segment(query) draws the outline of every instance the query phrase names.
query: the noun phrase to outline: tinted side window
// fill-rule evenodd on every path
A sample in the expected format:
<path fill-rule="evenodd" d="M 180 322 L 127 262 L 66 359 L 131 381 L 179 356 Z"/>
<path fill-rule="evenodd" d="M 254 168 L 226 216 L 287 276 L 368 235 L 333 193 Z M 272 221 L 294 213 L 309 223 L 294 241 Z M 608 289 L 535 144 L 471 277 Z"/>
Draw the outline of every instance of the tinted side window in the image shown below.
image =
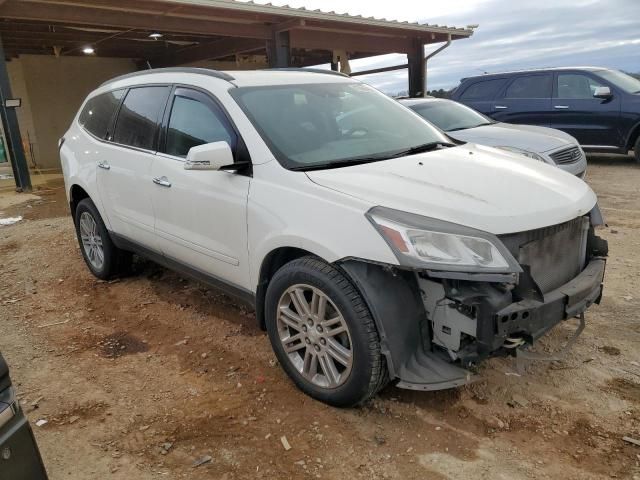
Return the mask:
<path fill-rule="evenodd" d="M 80 115 L 79 120 L 80 125 L 98 138 L 104 139 L 111 121 L 116 110 L 124 93 L 124 90 L 120 90 L 102 94 L 92 98 L 88 101 Z"/>
<path fill-rule="evenodd" d="M 224 115 L 216 105 L 204 95 L 192 91 L 185 96 L 178 91 L 174 98 L 167 134 L 166 147 L 166 153 L 177 156 L 186 157 L 189 150 L 193 147 L 204 144 L 221 141 L 225 141 L 234 149 L 236 141 L 236 135 L 230 127 Z"/>
<path fill-rule="evenodd" d="M 138 87 L 130 89 L 121 107 L 117 120 L 113 141 L 120 144 L 151 150 L 155 148 L 158 131 L 157 127 L 160 116 L 164 109 L 169 92 L 169 87 Z"/>
<path fill-rule="evenodd" d="M 476 82 L 467 88 L 463 93 L 460 98 L 464 100 L 488 100 L 493 99 L 498 92 L 503 86 L 506 81 L 505 79 L 495 79 L 493 80 L 488 80 Z"/>
<path fill-rule="evenodd" d="M 524 76 L 516 78 L 507 89 L 505 96 L 505 98 L 550 98 L 551 96 L 552 79 L 551 75 L 533 75 L 529 76 Z"/>
<path fill-rule="evenodd" d="M 579 74 L 558 74 L 557 79 L 557 97 L 567 99 L 591 99 L 597 87 L 603 86 L 603 85 L 590 77 Z"/>

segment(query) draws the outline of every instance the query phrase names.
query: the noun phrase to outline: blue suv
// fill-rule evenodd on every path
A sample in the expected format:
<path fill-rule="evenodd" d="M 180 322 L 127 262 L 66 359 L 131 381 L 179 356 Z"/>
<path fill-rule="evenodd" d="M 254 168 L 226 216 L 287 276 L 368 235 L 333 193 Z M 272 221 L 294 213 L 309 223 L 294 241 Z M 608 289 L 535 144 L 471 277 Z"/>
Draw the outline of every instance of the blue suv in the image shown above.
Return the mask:
<path fill-rule="evenodd" d="M 536 125 L 559 129 L 575 137 L 586 151 L 627 154 L 633 148 L 636 160 L 640 163 L 640 80 L 619 71 L 594 67 L 575 67 L 532 70 L 477 76 L 463 79 L 451 98 L 501 122 Z"/>

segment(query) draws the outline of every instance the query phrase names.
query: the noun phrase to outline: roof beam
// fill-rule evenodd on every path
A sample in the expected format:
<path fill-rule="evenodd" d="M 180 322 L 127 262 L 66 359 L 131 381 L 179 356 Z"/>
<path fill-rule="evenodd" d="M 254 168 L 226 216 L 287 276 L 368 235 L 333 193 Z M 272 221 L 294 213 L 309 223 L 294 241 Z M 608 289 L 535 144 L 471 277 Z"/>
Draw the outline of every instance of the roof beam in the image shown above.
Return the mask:
<path fill-rule="evenodd" d="M 272 27 L 272 31 L 276 34 L 282 32 L 305 27 L 306 23 L 305 19 L 292 19 L 281 23 L 277 24 Z"/>
<path fill-rule="evenodd" d="M 116 27 L 126 29 L 155 29 L 165 32 L 175 32 L 210 35 L 230 36 L 248 38 L 253 38 L 266 40 L 271 38 L 271 28 L 261 24 L 243 24 L 210 20 L 204 20 L 181 18 L 164 15 L 158 15 L 99 9 L 80 6 L 58 5 L 26 1 L 10 2 L 0 6 L 0 18 L 43 21 L 72 24 Z"/>
<path fill-rule="evenodd" d="M 266 44 L 263 40 L 240 38 L 234 38 L 228 37 L 212 42 L 204 43 L 196 46 L 184 48 L 163 56 L 149 59 L 149 63 L 155 68 L 168 67 L 221 58 L 236 54 L 245 53 L 266 48 Z"/>
<path fill-rule="evenodd" d="M 300 30 L 292 30 L 290 34 L 291 48 L 298 48 L 328 50 L 365 51 L 378 54 L 385 53 L 407 53 L 411 47 L 411 43 L 410 39 L 395 37 L 383 38 L 366 35 L 351 34 L 334 32 L 330 35 L 320 31 Z"/>

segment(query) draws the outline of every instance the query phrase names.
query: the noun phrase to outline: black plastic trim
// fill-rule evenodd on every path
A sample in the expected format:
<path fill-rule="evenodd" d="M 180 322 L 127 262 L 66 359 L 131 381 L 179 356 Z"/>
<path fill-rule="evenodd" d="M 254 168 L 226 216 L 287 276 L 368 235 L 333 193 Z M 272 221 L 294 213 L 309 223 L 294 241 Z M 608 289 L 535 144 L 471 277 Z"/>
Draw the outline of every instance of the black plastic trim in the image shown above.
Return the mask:
<path fill-rule="evenodd" d="M 307 73 L 311 73 L 324 74 L 344 77 L 347 78 L 351 78 L 350 76 L 338 71 L 318 69 L 316 68 L 308 68 L 286 67 L 276 68 L 263 69 L 269 71 L 279 71 Z"/>
<path fill-rule="evenodd" d="M 397 387 L 416 390 L 437 390 L 459 386 L 472 380 L 471 373 L 457 366 L 431 348 L 429 329 L 429 323 L 419 291 L 415 275 L 412 271 L 388 267 L 356 259 L 350 259 L 337 264 L 344 271 L 364 298 L 376 324 L 381 344 L 381 353 L 385 356 L 390 377 L 399 380 Z"/>
<path fill-rule="evenodd" d="M 171 67 L 167 68 L 161 68 L 138 71 L 122 75 L 111 79 L 101 84 L 100 87 L 119 81 L 157 73 L 181 73 L 205 75 L 230 82 L 236 79 L 228 73 L 210 69 L 194 67 Z"/>
<path fill-rule="evenodd" d="M 204 283 L 225 293 L 235 298 L 251 308 L 255 308 L 256 302 L 256 297 L 254 293 L 244 288 L 226 281 L 221 278 L 194 268 L 154 250 L 145 247 L 134 241 L 113 232 L 109 232 L 111 238 L 116 246 L 120 249 L 133 252 L 165 267 Z"/>

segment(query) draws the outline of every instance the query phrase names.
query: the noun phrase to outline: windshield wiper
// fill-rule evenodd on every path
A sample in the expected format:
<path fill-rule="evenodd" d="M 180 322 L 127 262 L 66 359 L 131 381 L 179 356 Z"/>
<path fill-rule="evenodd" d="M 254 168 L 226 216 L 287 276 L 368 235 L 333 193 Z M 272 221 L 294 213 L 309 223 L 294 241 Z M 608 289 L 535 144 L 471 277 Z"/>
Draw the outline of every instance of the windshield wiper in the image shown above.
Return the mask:
<path fill-rule="evenodd" d="M 498 122 L 484 122 L 486 123 L 482 123 L 470 126 L 460 127 L 447 130 L 447 132 L 451 132 L 469 129 L 476 128 L 482 126 L 491 125 Z"/>
<path fill-rule="evenodd" d="M 290 170 L 297 171 L 306 171 L 337 168 L 347 166 L 351 166 L 374 162 L 387 159 L 391 157 L 386 156 L 359 157 L 325 162 L 307 165 L 303 165 L 290 168 Z"/>
<path fill-rule="evenodd" d="M 305 171 L 327 169 L 358 165 L 391 159 L 425 152 L 441 148 L 452 147 L 457 145 L 451 143 L 438 141 L 436 142 L 431 142 L 390 154 L 383 154 L 364 157 L 355 157 L 339 160 L 325 162 L 307 165 L 302 165 L 290 168 L 290 170 L 297 171 Z"/>
<path fill-rule="evenodd" d="M 431 142 L 416 146 L 396 153 L 387 158 L 394 158 L 411 155 L 422 153 L 437 149 L 457 146 L 455 144 L 446 142 L 437 141 L 435 142 Z"/>

